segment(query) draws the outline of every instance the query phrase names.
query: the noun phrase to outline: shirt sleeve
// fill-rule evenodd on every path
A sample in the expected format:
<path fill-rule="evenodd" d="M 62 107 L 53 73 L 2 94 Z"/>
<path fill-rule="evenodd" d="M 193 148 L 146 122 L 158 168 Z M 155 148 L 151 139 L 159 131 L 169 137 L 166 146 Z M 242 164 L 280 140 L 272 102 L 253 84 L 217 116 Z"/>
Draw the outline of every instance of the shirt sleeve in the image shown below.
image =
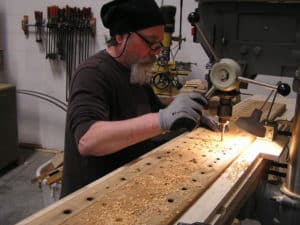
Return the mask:
<path fill-rule="evenodd" d="M 160 100 L 156 94 L 154 92 L 152 88 L 149 84 L 148 84 L 144 85 L 144 86 L 149 96 L 149 100 L 151 105 L 151 108 L 152 112 L 157 112 L 161 109 L 166 107 Z"/>
<path fill-rule="evenodd" d="M 68 113 L 70 131 L 74 135 L 77 145 L 80 139 L 87 131 L 91 125 L 97 121 L 105 121 L 109 120 L 110 111 L 109 98 L 109 85 L 105 78 L 105 74 L 96 68 L 90 67 L 86 67 L 77 71 L 72 81 L 70 92 L 70 97 Z"/>

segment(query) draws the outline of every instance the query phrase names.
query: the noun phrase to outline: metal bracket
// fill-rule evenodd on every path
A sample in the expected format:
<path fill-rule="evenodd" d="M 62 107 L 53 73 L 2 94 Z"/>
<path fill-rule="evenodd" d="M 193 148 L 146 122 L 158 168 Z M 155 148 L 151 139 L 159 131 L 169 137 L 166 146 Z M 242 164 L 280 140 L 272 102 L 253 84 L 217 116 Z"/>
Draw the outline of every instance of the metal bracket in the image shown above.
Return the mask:
<path fill-rule="evenodd" d="M 266 123 L 264 127 L 266 128 L 265 138 L 264 136 L 264 138 L 271 141 L 274 140 L 275 136 L 276 138 L 278 128 L 277 127 L 278 124 L 275 122 L 269 122 L 271 121 L 267 122 L 267 125 Z"/>

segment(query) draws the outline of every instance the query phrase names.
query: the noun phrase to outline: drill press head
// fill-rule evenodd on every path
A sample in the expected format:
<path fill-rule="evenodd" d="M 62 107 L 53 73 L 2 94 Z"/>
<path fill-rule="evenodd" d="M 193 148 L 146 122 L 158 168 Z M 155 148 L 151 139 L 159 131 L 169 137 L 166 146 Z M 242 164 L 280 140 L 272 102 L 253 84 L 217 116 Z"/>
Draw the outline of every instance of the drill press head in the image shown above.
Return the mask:
<path fill-rule="evenodd" d="M 209 80 L 211 84 L 211 89 L 213 89 L 215 95 L 220 97 L 220 101 L 219 103 L 217 115 L 219 116 L 219 123 L 223 126 L 229 121 L 232 114 L 232 99 L 239 93 L 236 91 L 239 87 L 239 82 L 237 78 L 241 73 L 241 69 L 238 63 L 231 59 L 221 59 L 220 62 L 215 63 L 212 68 L 209 75 Z"/>

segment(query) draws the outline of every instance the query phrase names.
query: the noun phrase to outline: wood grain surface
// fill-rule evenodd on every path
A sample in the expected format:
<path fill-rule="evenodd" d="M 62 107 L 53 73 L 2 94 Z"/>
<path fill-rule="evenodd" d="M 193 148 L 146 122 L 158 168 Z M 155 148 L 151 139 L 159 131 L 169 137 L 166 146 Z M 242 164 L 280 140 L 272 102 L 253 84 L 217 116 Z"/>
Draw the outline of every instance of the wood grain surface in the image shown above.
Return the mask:
<path fill-rule="evenodd" d="M 175 139 L 157 148 L 150 153 L 121 168 L 105 177 L 100 179 L 67 197 L 39 213 L 18 224 L 42 225 L 80 225 L 104 225 L 140 225 L 144 224 L 163 225 L 174 223 L 211 185 L 239 154 L 254 141 L 255 137 L 237 128 L 233 122 L 240 116 L 249 116 L 254 108 L 258 108 L 263 102 L 247 100 L 240 103 L 234 107 L 234 115 L 230 124 L 230 131 L 226 133 L 224 140 L 220 142 L 220 134 L 203 128 L 198 128 Z M 285 110 L 285 104 L 275 104 L 270 118 L 274 118 Z"/>

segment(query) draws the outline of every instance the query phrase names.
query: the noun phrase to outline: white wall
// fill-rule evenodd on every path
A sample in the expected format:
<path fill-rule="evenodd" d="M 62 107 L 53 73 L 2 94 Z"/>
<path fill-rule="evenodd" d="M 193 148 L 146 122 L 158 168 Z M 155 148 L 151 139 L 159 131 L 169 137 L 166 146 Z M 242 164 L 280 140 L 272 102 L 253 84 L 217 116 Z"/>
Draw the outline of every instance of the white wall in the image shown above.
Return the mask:
<path fill-rule="evenodd" d="M 94 0 L 88 0 L 82 1 L 70 0 L 66 1 L 60 0 L 28 0 L 24 1 L 16 0 L 0 0 L 0 46 L 5 50 L 5 73 L 0 72 L 0 82 L 10 82 L 15 84 L 18 89 L 26 89 L 44 92 L 65 101 L 65 80 L 66 74 L 63 62 L 52 63 L 45 59 L 45 50 L 39 44 L 35 42 L 35 34 L 31 33 L 27 39 L 21 29 L 21 20 L 24 15 L 29 15 L 29 22 L 34 23 L 34 10 L 42 11 L 45 18 L 47 6 L 53 5 L 57 5 L 61 7 L 68 5 L 72 7 L 91 7 L 94 14 L 97 20 L 97 28 L 95 52 L 105 47 L 104 34 L 108 34 L 107 30 L 103 28 L 99 15 L 100 7 L 108 1 Z M 22 95 L 18 95 L 17 98 L 19 138 L 19 142 L 32 143 L 39 144 L 46 148 L 63 149 L 64 137 L 65 114 L 62 110 L 36 98 Z M 184 1 L 183 12 L 183 22 L 182 31 L 183 35 L 186 39 L 182 46 L 182 50 L 177 54 L 176 60 L 180 61 L 197 63 L 197 66 L 192 66 L 193 71 L 187 78 L 203 78 L 206 71 L 205 68 L 208 59 L 200 45 L 192 42 L 191 27 L 187 20 L 187 15 L 197 7 L 197 3 L 194 0 Z M 174 35 L 178 35 L 179 25 L 179 6 L 180 0 L 164 0 L 164 5 L 177 5 L 176 22 L 176 29 Z M 156 0 L 160 6 L 162 0 Z M 265 79 L 275 82 L 267 77 Z M 264 90 L 258 89 L 259 92 Z"/>
<path fill-rule="evenodd" d="M 18 89 L 34 90 L 46 93 L 62 100 L 65 100 L 65 79 L 66 75 L 64 62 L 51 62 L 45 58 L 45 48 L 35 41 L 35 34 L 31 33 L 27 39 L 21 28 L 21 21 L 24 15 L 29 15 L 29 23 L 34 23 L 34 10 L 42 11 L 45 19 L 47 6 L 56 5 L 62 7 L 66 6 L 91 7 L 93 12 L 97 18 L 99 24 L 99 8 L 104 1 L 79 1 L 71 0 L 67 1 L 29 0 L 24 1 L 14 0 L 0 0 L 0 34 L 5 56 L 5 72 L 0 75 L 0 82 L 9 82 L 15 84 Z M 17 95 L 19 142 L 39 144 L 46 148 L 63 149 L 65 120 L 65 113 L 60 109 L 42 100 L 24 95 Z M 98 24 L 97 31 L 96 49 L 104 48 L 103 33 L 103 28 Z"/>

